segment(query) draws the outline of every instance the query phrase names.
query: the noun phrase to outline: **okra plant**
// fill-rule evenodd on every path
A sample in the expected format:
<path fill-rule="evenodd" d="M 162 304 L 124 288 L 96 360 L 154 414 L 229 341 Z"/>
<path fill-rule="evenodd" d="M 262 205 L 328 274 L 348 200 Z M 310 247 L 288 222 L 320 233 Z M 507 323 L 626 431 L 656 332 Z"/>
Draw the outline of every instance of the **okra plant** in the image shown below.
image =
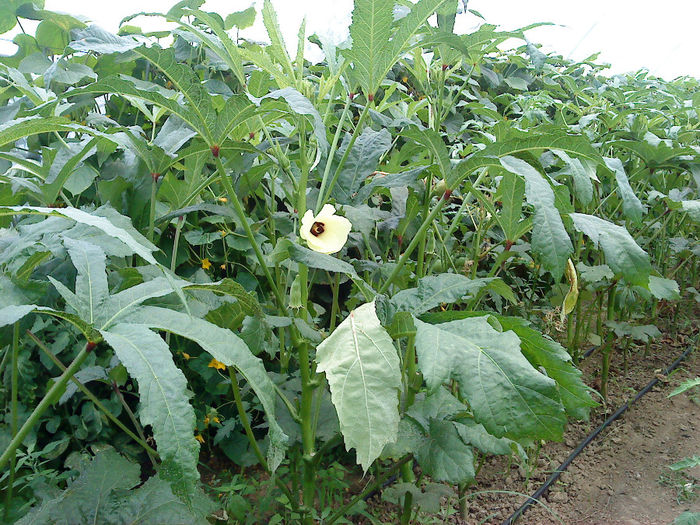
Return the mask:
<path fill-rule="evenodd" d="M 403 524 L 455 487 L 464 513 L 467 492 L 488 455 L 522 455 L 543 440 L 561 440 L 569 419 L 587 419 L 595 402 L 575 365 L 586 339 L 603 344 L 604 376 L 620 324 L 655 310 L 657 300 L 673 301 L 696 282 L 699 160 L 697 80 L 665 82 L 646 74 L 606 79 L 592 59 L 578 64 L 544 54 L 524 37 L 528 29 L 506 32 L 486 23 L 469 35 L 454 34 L 456 16 L 465 16 L 458 0 L 355 0 L 347 43 L 335 44 L 300 27 L 296 54 L 289 53 L 270 0 L 263 2 L 262 18 L 270 43 L 263 46 L 240 37 L 256 16 L 253 8 L 223 16 L 202 10 L 202 0 L 184 0 L 165 13 L 139 13 L 176 24 L 169 32 L 144 33 L 127 17 L 116 36 L 73 16 L 45 11 L 41 0 L 17 1 L 0 14 L 4 32 L 26 19 L 39 22 L 35 33 L 16 36 L 17 54 L 0 58 L 0 276 L 5 418 L 1 426 L 5 518 L 27 523 L 51 523 L 74 511 L 77 521 L 193 523 L 213 511 L 200 483 L 201 458 L 225 458 L 231 468 L 264 472 L 288 521 L 333 523 L 362 509 L 363 498 L 396 472 L 401 481 L 390 494 Z M 65 460 L 77 474 L 66 490 L 61 477 L 49 492 L 30 482 L 24 456 L 55 441 L 58 452 L 47 461 Z M 318 473 L 334 462 L 357 465 L 358 475 L 373 474 L 367 487 L 343 502 L 317 487 Z M 567 332 L 561 343 L 543 331 L 542 308 Z M 304 56 L 306 41 L 319 46 L 324 58 L 314 64 Z M 251 503 L 239 502 L 252 520 L 271 519 Z M 137 460 L 153 477 L 140 487 Z M 504 52 L 499 45 L 513 37 L 524 45 Z M 94 459 L 67 455 L 94 446 Z M 89 488 L 96 478 L 111 480 L 102 491 Z M 431 495 L 419 489 L 427 477 Z"/>

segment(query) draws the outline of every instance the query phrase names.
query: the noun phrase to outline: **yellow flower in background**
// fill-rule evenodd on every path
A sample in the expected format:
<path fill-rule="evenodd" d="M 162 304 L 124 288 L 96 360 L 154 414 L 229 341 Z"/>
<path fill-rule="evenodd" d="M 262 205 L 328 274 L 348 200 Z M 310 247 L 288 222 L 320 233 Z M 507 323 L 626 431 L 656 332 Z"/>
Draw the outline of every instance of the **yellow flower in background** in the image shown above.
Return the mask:
<path fill-rule="evenodd" d="M 213 359 L 209 362 L 208 367 L 217 369 L 218 370 L 226 370 L 226 365 L 219 361 L 214 358 L 211 358 Z"/>
<path fill-rule="evenodd" d="M 317 216 L 314 215 L 312 210 L 308 210 L 301 219 L 300 237 L 306 241 L 309 248 L 315 251 L 326 254 L 331 254 L 340 251 L 345 244 L 352 226 L 351 222 L 347 218 L 335 215 L 335 209 L 333 205 L 325 204 Z"/>
<path fill-rule="evenodd" d="M 202 269 L 207 270 L 212 266 L 212 265 L 208 258 L 205 258 L 201 260 L 201 265 Z"/>
<path fill-rule="evenodd" d="M 200 434 L 196 434 L 195 437 L 196 440 L 203 444 L 205 440 L 204 441 L 204 437 Z"/>

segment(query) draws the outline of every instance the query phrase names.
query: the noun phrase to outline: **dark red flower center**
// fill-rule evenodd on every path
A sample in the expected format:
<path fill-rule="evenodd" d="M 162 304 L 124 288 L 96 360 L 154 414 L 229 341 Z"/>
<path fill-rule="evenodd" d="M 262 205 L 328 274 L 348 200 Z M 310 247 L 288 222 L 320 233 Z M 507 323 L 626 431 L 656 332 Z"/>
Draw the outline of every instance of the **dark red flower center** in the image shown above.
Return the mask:
<path fill-rule="evenodd" d="M 319 236 L 321 234 L 325 231 L 325 227 L 324 223 L 320 222 L 314 222 L 310 230 L 311 234 L 315 236 Z"/>

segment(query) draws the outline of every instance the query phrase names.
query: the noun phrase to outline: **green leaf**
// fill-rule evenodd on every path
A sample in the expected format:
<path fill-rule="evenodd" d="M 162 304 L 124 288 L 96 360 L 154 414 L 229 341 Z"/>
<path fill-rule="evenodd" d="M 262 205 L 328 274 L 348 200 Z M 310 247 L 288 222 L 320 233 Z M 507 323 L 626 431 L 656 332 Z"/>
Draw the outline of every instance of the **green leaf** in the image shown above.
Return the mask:
<path fill-rule="evenodd" d="M 623 210 L 626 217 L 637 223 L 641 222 L 644 211 L 643 205 L 632 189 L 621 161 L 617 158 L 605 158 L 605 164 L 615 175 L 619 194 L 623 202 Z"/>
<path fill-rule="evenodd" d="M 371 181 L 360 188 L 353 200 L 353 205 L 356 206 L 360 204 L 365 203 L 372 194 L 378 188 L 386 188 L 407 187 L 412 185 L 421 177 L 419 177 L 427 168 L 427 166 L 422 166 L 398 173 L 378 174 L 373 177 Z"/>
<path fill-rule="evenodd" d="M 460 274 L 444 273 L 438 275 L 425 277 L 420 279 L 416 288 L 402 290 L 397 293 L 389 300 L 396 310 L 409 312 L 415 315 L 419 315 L 444 303 L 449 304 L 457 302 L 469 295 L 473 296 L 496 279 L 492 278 L 483 278 L 471 279 Z"/>
<path fill-rule="evenodd" d="M 107 298 L 109 293 L 106 272 L 106 257 L 104 252 L 100 247 L 86 242 L 74 240 L 66 237 L 64 243 L 78 274 L 75 283 L 75 295 L 78 307 L 76 312 L 90 324 L 94 325 Z"/>
<path fill-rule="evenodd" d="M 461 439 L 465 443 L 475 447 L 485 454 L 502 455 L 510 455 L 517 446 L 515 442 L 506 438 L 498 438 L 488 433 L 484 426 L 470 419 L 465 418 L 454 423 Z"/>
<path fill-rule="evenodd" d="M 108 449 L 96 455 L 92 461 L 83 459 L 78 467 L 79 476 L 57 498 L 43 502 L 44 503 L 17 523 L 23 524 L 56 523 L 60 522 L 77 524 L 90 523 L 102 523 L 109 519 L 109 500 L 115 490 L 132 488 L 140 482 L 139 467 L 125 459 L 112 449 Z"/>
<path fill-rule="evenodd" d="M 0 327 L 8 326 L 20 320 L 35 309 L 35 305 L 26 305 L 11 305 L 0 308 Z"/>
<path fill-rule="evenodd" d="M 298 114 L 311 117 L 315 136 L 320 149 L 324 153 L 328 150 L 329 146 L 326 134 L 326 129 L 322 118 L 318 111 L 308 99 L 298 91 L 290 86 L 285 88 L 273 91 L 260 98 L 250 97 L 256 105 L 260 105 L 261 101 L 268 98 L 276 99 L 283 98 L 292 111 Z"/>
<path fill-rule="evenodd" d="M 693 512 L 689 511 L 684 512 L 674 520 L 672 525 L 698 525 L 700 522 L 700 513 Z"/>
<path fill-rule="evenodd" d="M 426 483 L 419 487 L 412 483 L 405 482 L 403 483 L 397 483 L 386 488 L 382 493 L 382 499 L 402 506 L 406 492 L 412 494 L 412 504 L 423 512 L 433 514 L 439 513 L 442 507 L 442 499 L 454 495 L 454 488 L 441 483 Z"/>
<path fill-rule="evenodd" d="M 353 276 L 357 275 L 354 267 L 350 264 L 342 260 L 327 254 L 323 254 L 293 243 L 288 246 L 288 252 L 291 259 L 295 261 L 306 265 L 311 268 L 315 268 L 331 272 L 344 273 Z"/>
<path fill-rule="evenodd" d="M 96 324 L 102 329 L 106 329 L 123 315 L 129 314 L 131 309 L 139 305 L 148 299 L 165 296 L 175 292 L 177 287 L 182 288 L 191 284 L 187 281 L 170 279 L 163 277 L 156 278 L 130 287 L 115 294 L 108 297 L 95 320 Z"/>
<path fill-rule="evenodd" d="M 246 82 L 241 55 L 237 46 L 225 30 L 226 22 L 222 27 L 219 16 L 213 16 L 209 13 L 197 9 L 185 11 L 186 15 L 192 13 L 195 17 L 205 24 L 214 34 L 215 38 L 208 32 L 179 20 L 180 25 L 186 28 L 193 33 L 209 46 L 211 50 L 224 60 L 238 80 L 244 86 Z M 255 15 L 254 8 L 249 8 L 253 10 L 253 19 Z"/>
<path fill-rule="evenodd" d="M 452 168 L 447 147 L 441 135 L 433 129 L 424 129 L 420 130 L 413 127 L 402 131 L 401 134 L 428 148 L 435 162 L 439 166 L 443 179 L 447 180 L 452 170 Z"/>
<path fill-rule="evenodd" d="M 105 340 L 113 349 L 132 377 L 138 382 L 140 401 L 139 417 L 143 425 L 152 427 L 159 454 L 163 461 L 159 475 L 171 484 L 174 493 L 186 501 L 192 499 L 199 476 L 197 468 L 200 444 L 194 439 L 195 414 L 188 400 L 191 394 L 188 390 L 185 376 L 174 364 L 170 350 L 165 342 L 160 336 L 143 325 L 122 323 L 101 332 Z"/>
<path fill-rule="evenodd" d="M 266 50 L 282 67 L 286 75 L 291 79 L 295 79 L 296 77 L 294 69 L 288 54 L 274 8 L 270 0 L 264 0 L 262 12 L 263 22 L 271 42 Z"/>
<path fill-rule="evenodd" d="M 700 386 L 700 376 L 693 379 L 689 379 L 685 381 L 670 393 L 669 393 L 667 397 L 671 397 L 680 394 L 689 390 L 692 388 Z"/>
<path fill-rule="evenodd" d="M 415 453 L 422 470 L 433 479 L 454 484 L 465 483 L 473 480 L 475 475 L 474 466 L 474 459 L 472 449 L 461 439 L 453 422 L 431 419 L 428 430 L 428 438 Z"/>
<path fill-rule="evenodd" d="M 80 524 L 99 523 L 105 525 L 114 525 L 128 523 L 134 525 L 146 525 L 150 523 L 156 523 L 164 525 L 178 525 L 207 524 L 205 519 L 192 513 L 190 509 L 175 497 L 169 485 L 157 477 L 151 477 L 139 488 L 133 489 L 141 483 L 138 466 L 122 457 L 110 447 L 97 453 L 93 459 L 81 458 L 78 468 L 78 477 L 69 484 L 68 488 L 55 497 L 48 496 L 39 505 L 34 507 L 17 523 L 24 525 L 63 523 Z M 197 510 L 201 510 L 199 504 Z"/>
<path fill-rule="evenodd" d="M 538 372 L 521 353 L 518 338 L 513 332 L 499 333 L 483 318 L 454 321 L 433 326 L 415 319 L 417 329 L 416 344 L 419 367 L 430 390 L 435 390 L 452 378 L 456 379 L 460 386 L 460 392 L 473 411 L 475 419 L 485 427 L 489 433 L 497 437 L 522 438 L 561 439 L 566 419 L 554 381 Z"/>
<path fill-rule="evenodd" d="M 17 140 L 41 133 L 50 133 L 60 131 L 78 132 L 91 134 L 96 132 L 90 128 L 73 123 L 69 120 L 61 117 L 42 117 L 37 115 L 20 118 L 6 122 L 0 125 L 0 146 L 16 142 Z"/>
<path fill-rule="evenodd" d="M 672 279 L 668 279 L 651 275 L 649 278 L 649 289 L 654 296 L 658 299 L 671 300 L 676 300 L 680 299 L 680 291 L 678 283 Z"/>
<path fill-rule="evenodd" d="M 467 406 L 462 403 L 444 388 L 439 388 L 421 399 L 419 394 L 413 405 L 408 409 L 407 414 L 427 430 L 429 426 L 430 419 L 441 420 L 446 420 L 453 419 L 456 415 L 467 411 Z"/>
<path fill-rule="evenodd" d="M 502 204 L 501 210 L 496 215 L 496 219 L 503 230 L 506 239 L 514 243 L 519 237 L 521 219 L 525 189 L 525 184 L 522 178 L 510 172 L 504 173 L 498 188 L 498 196 Z"/>
<path fill-rule="evenodd" d="M 605 255 L 608 266 L 618 275 L 622 275 L 628 283 L 646 287 L 649 281 L 649 276 L 652 270 L 648 254 L 638 246 L 627 230 L 623 227 L 611 223 L 595 216 L 572 212 L 571 217 L 577 230 L 583 232 L 596 246 L 600 245 Z"/>
<path fill-rule="evenodd" d="M 556 280 L 560 279 L 564 272 L 569 255 L 573 252 L 573 247 L 560 215 L 555 205 L 555 195 L 550 185 L 540 173 L 528 163 L 512 156 L 505 156 L 499 160 L 501 164 L 506 170 L 521 176 L 525 179 L 525 192 L 527 201 L 535 207 L 535 213 L 533 221 L 532 248 L 535 252 L 543 256 L 542 264 L 545 269 L 549 271 Z"/>
<path fill-rule="evenodd" d="M 542 261 L 543 267 L 551 273 L 555 280 L 560 280 L 566 267 L 566 262 L 573 250 L 571 241 L 564 227 L 560 214 L 555 207 L 542 207 L 536 209 L 533 220 L 532 247 L 535 252 L 543 256 Z"/>
<path fill-rule="evenodd" d="M 581 280 L 591 283 L 597 283 L 614 279 L 614 274 L 608 265 L 604 265 L 588 266 L 581 262 L 576 265 L 576 268 L 579 273 Z"/>
<path fill-rule="evenodd" d="M 367 96 L 374 95 L 380 84 L 385 78 L 390 69 L 411 46 L 411 41 L 430 16 L 449 0 L 423 0 L 413 5 L 409 14 L 401 19 L 396 30 L 392 32 L 393 14 L 393 3 L 382 0 L 355 0 L 350 31 L 353 46 L 344 54 L 353 64 L 352 76 Z"/>
<path fill-rule="evenodd" d="M 688 214 L 695 223 L 700 223 L 700 200 L 686 200 L 681 202 L 681 206 L 684 211 L 688 213 Z"/>
<path fill-rule="evenodd" d="M 72 32 L 73 40 L 69 43 L 69 47 L 75 51 L 88 53 L 91 52 L 104 54 L 119 53 L 125 53 L 142 45 L 139 41 L 130 36 L 118 36 L 108 32 L 95 25 L 92 25 L 84 29 L 77 29 Z"/>
<path fill-rule="evenodd" d="M 345 204 L 351 203 L 363 182 L 375 171 L 379 159 L 392 145 L 392 135 L 385 129 L 376 132 L 367 126 L 358 137 L 348 155 L 333 191 L 334 196 L 338 202 Z M 342 156 L 347 148 L 345 143 L 338 151 L 338 155 Z"/>
<path fill-rule="evenodd" d="M 560 129 L 553 129 L 541 134 L 534 131 L 528 131 L 527 136 L 496 142 L 475 153 L 455 167 L 452 177 L 447 182 L 448 188 L 455 188 L 470 174 L 480 168 L 492 166 L 501 166 L 499 158 L 508 155 L 513 155 L 525 152 L 532 152 L 546 149 L 563 151 L 567 153 L 593 161 L 595 164 L 602 163 L 602 159 L 598 152 L 593 148 L 588 140 L 581 136 L 571 135 Z"/>
<path fill-rule="evenodd" d="M 187 290 L 203 290 L 210 291 L 218 295 L 219 294 L 235 297 L 243 310 L 247 315 L 256 316 L 263 314 L 262 307 L 253 293 L 247 292 L 245 288 L 237 282 L 230 278 L 226 278 L 218 282 L 212 283 L 204 283 L 188 284 L 183 287 Z"/>
<path fill-rule="evenodd" d="M 256 11 L 254 5 L 244 10 L 232 13 L 226 16 L 224 27 L 227 30 L 231 29 L 235 26 L 239 29 L 244 29 L 253 25 L 256 15 Z"/>
<path fill-rule="evenodd" d="M 137 240 L 127 231 L 123 228 L 114 225 L 111 221 L 104 217 L 86 212 L 75 208 L 49 208 L 22 206 L 0 206 L 0 216 L 7 215 L 34 215 L 57 216 L 71 219 L 79 223 L 88 225 L 97 228 L 109 236 L 118 239 L 131 249 L 132 252 L 140 256 L 147 262 L 153 264 L 157 264 L 151 253 L 157 248 L 149 243 L 146 245 L 141 241 Z"/>
<path fill-rule="evenodd" d="M 522 353 L 534 367 L 541 367 L 546 371 L 547 375 L 556 381 L 563 405 L 570 416 L 579 419 L 588 420 L 590 408 L 597 405 L 590 396 L 590 390 L 581 379 L 582 374 L 574 365 L 569 354 L 559 343 L 531 328 L 526 320 L 514 317 L 494 316 L 505 331 L 512 330 L 518 336 Z"/>
<path fill-rule="evenodd" d="M 270 468 L 274 470 L 283 459 L 287 438 L 275 419 L 275 391 L 274 386 L 261 360 L 254 356 L 242 339 L 229 330 L 221 328 L 209 322 L 169 309 L 147 306 L 142 306 L 133 310 L 123 320 L 130 323 L 145 325 L 160 330 L 168 331 L 194 341 L 224 365 L 235 367 L 241 374 L 252 388 L 266 412 L 269 428 L 270 445 L 267 452 Z"/>
<path fill-rule="evenodd" d="M 398 391 L 401 385 L 401 374 L 398 355 L 390 337 L 381 325 L 375 311 L 375 303 L 371 302 L 356 308 L 349 315 L 317 349 L 318 372 L 325 372 L 331 391 L 332 401 L 336 408 L 347 449 L 356 448 L 357 461 L 366 471 L 380 454 L 385 445 L 396 441 L 399 421 L 398 400 Z"/>
<path fill-rule="evenodd" d="M 570 157 L 566 152 L 558 150 L 551 151 L 564 161 L 567 166 L 563 172 L 572 176 L 574 185 L 574 190 L 576 197 L 580 203 L 586 206 L 592 201 L 593 195 L 593 185 L 591 181 L 591 176 L 588 163 L 584 164 L 580 159 Z"/>

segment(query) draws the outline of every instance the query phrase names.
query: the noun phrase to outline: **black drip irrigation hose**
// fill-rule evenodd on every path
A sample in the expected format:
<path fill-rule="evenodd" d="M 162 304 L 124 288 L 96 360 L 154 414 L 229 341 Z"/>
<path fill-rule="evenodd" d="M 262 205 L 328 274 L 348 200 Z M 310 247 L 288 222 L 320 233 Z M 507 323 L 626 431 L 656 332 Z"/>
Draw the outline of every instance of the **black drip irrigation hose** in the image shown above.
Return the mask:
<path fill-rule="evenodd" d="M 573 461 L 584 449 L 589 444 L 607 427 L 618 418 L 631 406 L 647 393 L 659 382 L 659 378 L 655 377 L 641 390 L 636 395 L 632 400 L 626 402 L 615 411 L 607 420 L 584 439 L 572 452 L 561 465 L 532 496 L 507 519 L 501 525 L 511 525 L 531 506 L 538 501 L 549 489 L 551 485 L 557 481 L 560 476 L 570 465 Z M 689 346 L 662 374 L 667 375 L 671 372 L 683 361 L 687 358 L 697 345 L 697 341 Z M 586 357 L 595 350 L 595 346 L 587 352 Z"/>

